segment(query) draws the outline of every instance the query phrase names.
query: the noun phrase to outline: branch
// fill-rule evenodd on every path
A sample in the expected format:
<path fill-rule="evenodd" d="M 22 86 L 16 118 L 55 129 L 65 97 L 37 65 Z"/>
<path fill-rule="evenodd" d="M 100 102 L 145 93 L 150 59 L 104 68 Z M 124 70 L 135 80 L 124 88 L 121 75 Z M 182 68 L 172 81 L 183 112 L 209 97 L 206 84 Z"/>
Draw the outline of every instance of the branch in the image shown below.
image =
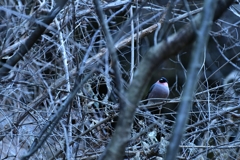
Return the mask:
<path fill-rule="evenodd" d="M 0 69 L 0 79 L 1 79 L 8 74 L 9 71 L 15 66 L 17 62 L 21 60 L 24 56 L 31 48 L 37 41 L 38 37 L 39 39 L 43 33 L 48 26 L 53 20 L 56 16 L 62 9 L 66 3 L 67 1 L 68 0 L 64 0 L 60 1 L 57 1 L 57 2 L 56 6 L 53 9 L 47 16 L 43 18 L 43 20 L 36 29 L 29 37 L 25 42 L 26 43 L 21 44 L 21 45 L 14 55 L 9 59 L 8 59 L 6 63 L 4 63 Z"/>
<path fill-rule="evenodd" d="M 119 106 L 121 108 L 116 128 L 112 138 L 106 150 L 103 154 L 101 159 L 107 160 L 118 159 L 122 159 L 125 154 L 125 148 L 128 142 L 130 134 L 131 127 L 137 106 L 140 100 L 143 95 L 147 82 L 148 83 L 154 69 L 166 59 L 170 57 L 178 54 L 178 52 L 189 44 L 192 43 L 195 38 L 195 33 L 193 29 L 191 24 L 189 22 L 184 28 L 180 29 L 177 33 L 172 35 L 173 36 L 168 37 L 163 41 L 150 49 L 139 65 L 135 73 L 133 82 L 128 88 L 126 92 L 126 106 Z M 231 4 L 234 0 L 219 0 L 218 3 L 217 8 L 215 12 L 214 20 L 218 19 L 222 14 Z M 201 15 L 197 15 L 191 23 L 194 23 L 198 29 L 201 24 Z"/>
<path fill-rule="evenodd" d="M 99 18 L 102 29 L 105 35 L 106 40 L 106 44 L 109 52 L 112 58 L 111 61 L 113 68 L 116 82 L 116 86 L 118 90 L 120 96 L 121 95 L 122 95 L 122 91 L 123 87 L 122 82 L 122 77 L 120 71 L 120 67 L 118 63 L 118 58 L 117 54 L 116 49 L 114 46 L 114 42 L 112 37 L 109 31 L 109 28 L 104 17 L 105 16 L 102 8 L 101 8 L 99 0 L 95 0 L 93 1 L 95 6 L 96 12 Z M 122 103 L 121 101 L 122 98 L 120 97 L 120 103 Z"/>
<path fill-rule="evenodd" d="M 57 111 L 55 115 L 51 116 L 51 119 L 45 124 L 38 137 L 36 137 L 29 150 L 27 154 L 26 154 L 20 159 L 22 160 L 26 160 L 30 158 L 43 144 L 47 139 L 52 132 L 55 127 L 58 123 L 61 118 L 67 109 L 69 105 L 72 101 L 75 96 L 84 83 L 87 81 L 94 71 L 91 71 L 83 80 L 79 81 L 75 81 L 75 84 L 72 91 L 69 94 L 64 102 Z"/>

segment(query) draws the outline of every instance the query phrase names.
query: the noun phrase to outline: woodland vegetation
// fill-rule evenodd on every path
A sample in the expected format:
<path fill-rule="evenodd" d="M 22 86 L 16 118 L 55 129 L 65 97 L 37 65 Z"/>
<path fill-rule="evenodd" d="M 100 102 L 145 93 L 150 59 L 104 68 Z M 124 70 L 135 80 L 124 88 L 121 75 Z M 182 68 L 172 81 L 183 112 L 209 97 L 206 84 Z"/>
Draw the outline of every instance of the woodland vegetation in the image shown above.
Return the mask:
<path fill-rule="evenodd" d="M 81 160 L 100 159 L 106 160 L 129 159 L 164 159 L 169 160 L 176 159 L 201 160 L 205 159 L 226 160 L 240 159 L 240 127 L 239 78 L 240 70 L 239 65 L 240 45 L 239 41 L 240 5 L 236 0 L 146 0 L 77 0 L 0 0 L 0 6 L 0 137 L 0 159 L 77 159 Z M 170 89 L 170 95 L 168 99 L 162 99 L 157 103 L 146 106 L 146 96 L 151 85 L 163 76 L 167 78 Z"/>

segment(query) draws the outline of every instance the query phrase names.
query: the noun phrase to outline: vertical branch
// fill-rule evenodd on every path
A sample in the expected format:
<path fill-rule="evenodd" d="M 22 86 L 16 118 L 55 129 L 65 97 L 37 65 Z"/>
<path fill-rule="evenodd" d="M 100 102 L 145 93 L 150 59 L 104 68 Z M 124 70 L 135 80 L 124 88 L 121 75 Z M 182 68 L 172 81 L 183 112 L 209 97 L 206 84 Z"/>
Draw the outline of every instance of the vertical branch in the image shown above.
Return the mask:
<path fill-rule="evenodd" d="M 198 72 L 201 66 L 201 64 L 200 60 L 203 53 L 209 37 L 209 34 L 213 20 L 215 11 L 217 4 L 216 0 L 205 0 L 203 11 L 202 10 L 201 23 L 199 29 L 200 30 L 195 31 L 197 36 L 197 37 L 192 53 L 191 63 L 190 65 L 186 83 L 181 100 L 174 129 L 171 140 L 169 144 L 169 145 L 166 156 L 166 160 L 171 160 L 176 159 L 180 142 L 185 129 L 185 126 L 187 122 L 189 116 L 189 112 L 192 105 L 192 100 L 194 92 L 196 88 L 199 77 L 198 76 Z"/>
<path fill-rule="evenodd" d="M 130 77 L 130 83 L 132 82 L 134 69 L 134 21 L 132 18 L 131 23 L 131 62 Z M 133 8 L 131 5 L 130 12 L 130 17 L 133 18 Z"/>
<path fill-rule="evenodd" d="M 68 57 L 66 51 L 64 40 L 62 32 L 60 30 L 60 25 L 58 20 L 56 18 L 55 21 L 57 27 L 59 31 L 59 38 L 60 44 L 59 49 L 62 55 L 63 67 L 64 65 L 63 69 L 64 68 L 66 80 L 67 82 L 66 87 L 67 91 L 71 92 L 70 91 L 70 86 L 71 88 L 69 80 L 68 61 Z"/>
<path fill-rule="evenodd" d="M 100 6 L 100 2 L 97 0 L 95 0 L 93 1 L 95 6 L 96 12 L 99 18 L 102 29 L 105 35 L 106 40 L 106 44 L 109 52 L 112 58 L 112 65 L 114 72 L 116 82 L 116 86 L 119 92 L 119 95 L 122 95 L 123 86 L 122 83 L 122 79 L 120 71 L 119 63 L 116 51 L 116 48 L 114 47 L 114 43 L 113 39 L 110 34 L 109 29 L 109 28 L 106 22 L 104 13 L 101 7 Z M 121 103 L 122 99 L 120 96 L 120 105 Z"/>
<path fill-rule="evenodd" d="M 140 57 L 140 35 L 139 37 L 140 34 L 139 27 L 137 27 L 136 36 L 136 55 L 135 53 L 136 57 L 136 65 L 135 66 L 137 67 L 139 63 Z M 139 26 L 139 14 L 137 14 L 136 19 L 136 26 Z M 138 10 L 138 5 L 139 7 L 138 1 L 136 1 L 136 6 L 137 8 L 136 9 Z M 134 36 L 135 38 L 135 35 Z"/>
<path fill-rule="evenodd" d="M 196 36 L 195 32 L 192 27 L 190 23 L 185 26 L 176 33 L 168 37 L 164 40 L 149 49 L 148 52 L 139 64 L 137 69 L 134 74 L 133 83 L 130 84 L 127 91 L 125 92 L 126 96 L 125 100 L 126 104 L 125 106 L 120 105 L 121 108 L 120 113 L 118 118 L 118 122 L 111 140 L 108 145 L 108 146 L 100 159 L 108 160 L 117 159 L 123 159 L 125 152 L 125 147 L 129 141 L 131 128 L 133 122 L 136 109 L 146 87 L 146 85 L 149 81 L 149 76 L 151 76 L 154 69 L 166 59 L 172 56 L 176 56 L 181 49 L 192 43 Z M 234 0 L 219 0 L 218 7 L 214 19 L 219 18 L 222 14 L 233 1 Z M 200 26 L 201 20 L 201 15 L 197 15 L 199 16 L 194 17 L 193 22 L 196 26 Z"/>

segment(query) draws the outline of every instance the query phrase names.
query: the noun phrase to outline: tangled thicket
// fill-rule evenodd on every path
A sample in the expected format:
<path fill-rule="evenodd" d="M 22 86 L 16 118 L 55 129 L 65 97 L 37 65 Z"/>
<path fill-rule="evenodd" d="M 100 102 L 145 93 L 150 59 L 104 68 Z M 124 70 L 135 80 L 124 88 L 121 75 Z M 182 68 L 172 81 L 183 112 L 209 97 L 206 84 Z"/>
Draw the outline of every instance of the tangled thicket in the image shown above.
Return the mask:
<path fill-rule="evenodd" d="M 32 155 L 30 159 L 56 159 L 60 158 L 91 159 L 97 159 L 104 151 L 113 134 L 119 112 L 118 103 L 118 95 L 110 57 L 107 51 L 106 42 L 97 16 L 92 1 L 69 1 L 40 38 L 22 59 L 11 70 L 1 81 L 0 88 L 1 107 L 0 112 L 0 159 L 19 159 L 29 151 L 31 146 L 41 134 L 49 131 L 44 126 L 50 122 L 52 116 L 56 114 L 59 108 L 64 102 L 74 86 L 75 81 L 81 79 L 84 83 L 55 128 L 44 144 Z M 229 80 L 212 88 L 206 81 L 200 84 L 200 88 L 194 97 L 194 103 L 184 137 L 181 143 L 177 159 L 236 159 L 240 157 L 239 148 L 240 144 L 239 117 L 238 111 L 240 107 L 236 87 L 240 77 L 238 72 L 234 72 Z M 122 28 L 125 28 L 120 38 L 115 40 L 121 66 L 122 78 L 125 91 L 132 78 L 132 73 L 136 68 L 139 61 L 143 58 L 147 47 L 140 48 L 140 41 L 148 36 L 153 39 L 155 35 L 149 35 L 159 28 L 158 22 L 162 23 L 162 14 L 166 7 L 152 2 L 132 2 L 127 1 L 101 2 L 112 36 L 116 37 Z M 172 91 L 171 99 L 157 104 L 148 106 L 141 102 L 136 113 L 129 143 L 125 153 L 125 159 L 150 159 L 164 157 L 177 112 L 177 107 L 180 100 L 181 88 L 175 82 L 170 84 Z M 55 5 L 55 1 L 26 1 L 2 0 L 0 9 L 1 65 L 5 63 L 19 48 L 40 23 L 42 18 L 50 12 Z M 190 22 L 189 14 L 193 15 L 201 11 L 202 2 L 198 1 L 192 4 L 195 8 L 190 13 L 181 8 L 173 8 L 174 16 L 170 21 L 172 25 Z M 236 41 L 237 37 L 232 36 L 233 32 L 226 32 L 224 36 L 230 41 Z M 135 41 L 131 44 L 131 36 L 133 32 L 131 25 L 135 28 Z M 134 65 L 131 60 L 132 46 L 135 52 Z M 213 38 L 223 33 L 211 32 Z M 173 26 L 173 31 L 177 30 L 179 26 Z M 158 107 L 163 106 L 162 112 Z M 179 59 L 180 66 L 184 68 Z M 172 66 L 164 70 L 172 69 Z M 172 75 L 172 79 L 177 78 Z M 222 90 L 220 95 L 218 90 Z"/>

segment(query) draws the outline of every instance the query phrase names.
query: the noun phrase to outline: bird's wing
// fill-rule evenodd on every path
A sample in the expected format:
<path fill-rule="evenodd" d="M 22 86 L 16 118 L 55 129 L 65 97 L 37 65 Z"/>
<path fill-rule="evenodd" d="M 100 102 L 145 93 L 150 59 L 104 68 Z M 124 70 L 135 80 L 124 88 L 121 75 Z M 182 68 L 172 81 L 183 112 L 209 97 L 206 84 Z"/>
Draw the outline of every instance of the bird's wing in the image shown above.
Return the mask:
<path fill-rule="evenodd" d="M 150 93 L 153 89 L 156 84 L 155 82 L 150 88 L 146 97 L 144 98 L 147 99 Z"/>

